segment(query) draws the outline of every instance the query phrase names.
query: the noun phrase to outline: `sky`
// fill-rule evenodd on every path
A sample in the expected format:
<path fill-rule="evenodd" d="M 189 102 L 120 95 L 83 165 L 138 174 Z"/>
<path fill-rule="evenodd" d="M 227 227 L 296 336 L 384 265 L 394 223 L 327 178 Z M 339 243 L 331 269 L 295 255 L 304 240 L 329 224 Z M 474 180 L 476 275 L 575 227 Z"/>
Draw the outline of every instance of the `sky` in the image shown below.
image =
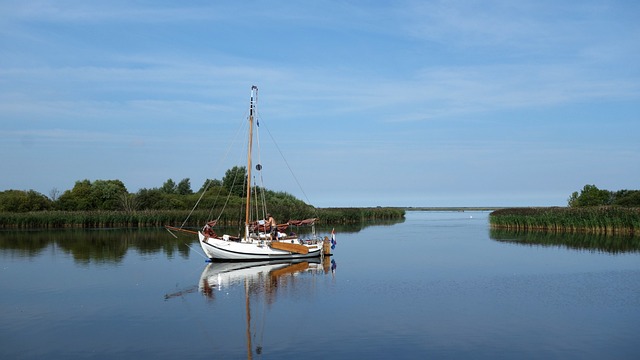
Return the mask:
<path fill-rule="evenodd" d="M 236 139 L 241 124 L 246 124 L 251 85 L 257 85 L 264 187 L 290 193 L 318 207 L 410 206 L 565 206 L 571 193 L 589 183 L 610 191 L 640 188 L 640 2 L 595 0 L 377 1 L 90 1 L 2 0 L 0 12 L 0 190 L 35 190 L 48 196 L 54 188 L 63 193 L 80 180 L 121 180 L 130 192 L 188 178 L 195 191 L 208 179 L 221 179 L 240 153 Z M 265 145 L 273 139 L 278 147 Z"/>

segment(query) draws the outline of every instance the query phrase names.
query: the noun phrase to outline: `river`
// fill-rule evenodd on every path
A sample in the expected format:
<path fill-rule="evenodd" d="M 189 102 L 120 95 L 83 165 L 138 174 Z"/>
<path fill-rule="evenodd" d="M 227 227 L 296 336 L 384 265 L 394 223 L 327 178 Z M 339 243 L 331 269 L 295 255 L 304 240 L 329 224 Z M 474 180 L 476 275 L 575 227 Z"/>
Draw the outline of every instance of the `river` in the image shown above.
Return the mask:
<path fill-rule="evenodd" d="M 166 230 L 0 231 L 0 359 L 62 358 L 67 359 L 236 359 L 241 358 L 264 359 L 470 359 L 558 358 L 567 359 L 640 359 L 640 249 L 627 239 L 605 240 L 606 246 L 592 245 L 603 241 L 583 236 L 559 242 L 548 234 L 539 239 L 527 234 L 494 233 L 488 227 L 488 212 L 407 212 L 405 221 L 355 228 L 336 228 L 337 244 L 332 256 L 319 263 L 275 264 L 206 263 L 196 241 L 187 237 L 173 238 Z"/>

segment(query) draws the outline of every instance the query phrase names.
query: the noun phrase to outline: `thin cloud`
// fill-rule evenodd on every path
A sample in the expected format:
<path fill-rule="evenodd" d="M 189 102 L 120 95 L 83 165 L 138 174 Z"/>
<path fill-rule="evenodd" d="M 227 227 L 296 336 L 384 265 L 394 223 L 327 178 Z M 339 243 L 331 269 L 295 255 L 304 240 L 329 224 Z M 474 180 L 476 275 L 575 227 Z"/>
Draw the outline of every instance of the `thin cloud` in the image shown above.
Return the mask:
<path fill-rule="evenodd" d="M 62 167 L 71 170 L 55 174 L 64 183 L 105 174 L 137 181 L 137 186 L 158 186 L 164 178 L 202 177 L 200 151 L 207 160 L 245 118 L 250 85 L 260 87 L 258 114 L 282 147 L 326 194 L 356 187 L 362 199 L 409 178 L 411 183 L 386 200 L 420 198 L 420 192 L 458 194 L 467 178 L 478 179 L 476 188 L 494 195 L 524 183 L 531 185 L 531 194 L 577 188 L 576 179 L 597 176 L 598 169 L 617 169 L 619 179 L 636 179 L 638 170 L 628 166 L 638 154 L 635 117 L 639 98 L 640 26 L 633 15 L 638 14 L 638 4 L 620 1 L 587 1 L 575 4 L 547 1 L 408 1 L 390 3 L 376 2 L 368 5 L 339 1 L 241 3 L 164 2 L 8 1 L 0 3 L 0 40 L 5 51 L 0 59 L 0 136 L 13 178 L 2 181 L 23 184 L 45 181 L 20 166 L 35 159 L 50 164 L 51 175 Z M 316 176 L 319 168 L 342 175 L 336 177 Z M 525 160 L 529 168 L 521 172 L 509 169 Z M 589 150 L 596 143 L 601 157 Z M 49 188 L 49 184 L 35 184 L 28 187 Z M 162 169 L 168 161 L 179 165 Z M 130 162 L 115 161 L 118 155 Z"/>

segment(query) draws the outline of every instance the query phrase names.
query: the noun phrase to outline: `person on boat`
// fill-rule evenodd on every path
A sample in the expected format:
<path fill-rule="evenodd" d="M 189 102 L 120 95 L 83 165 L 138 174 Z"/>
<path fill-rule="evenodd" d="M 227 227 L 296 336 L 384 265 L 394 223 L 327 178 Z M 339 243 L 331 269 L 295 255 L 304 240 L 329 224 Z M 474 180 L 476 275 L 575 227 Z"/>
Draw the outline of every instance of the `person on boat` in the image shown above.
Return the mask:
<path fill-rule="evenodd" d="M 207 223 L 203 228 L 203 234 L 207 237 L 216 237 L 216 235 L 210 223 Z"/>
<path fill-rule="evenodd" d="M 276 239 L 277 239 L 277 224 L 275 220 L 271 214 L 267 214 L 267 223 L 269 226 L 271 236 L 271 240 Z"/>

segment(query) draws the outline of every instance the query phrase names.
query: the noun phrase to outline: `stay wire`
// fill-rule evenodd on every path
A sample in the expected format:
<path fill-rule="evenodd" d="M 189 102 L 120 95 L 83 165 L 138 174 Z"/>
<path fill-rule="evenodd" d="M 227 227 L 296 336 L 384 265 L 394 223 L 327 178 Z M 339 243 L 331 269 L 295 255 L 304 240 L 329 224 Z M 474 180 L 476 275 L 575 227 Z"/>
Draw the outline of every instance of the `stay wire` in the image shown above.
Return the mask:
<path fill-rule="evenodd" d="M 259 175 L 261 191 L 260 195 L 261 199 L 262 215 L 261 213 L 263 219 L 266 219 L 266 214 L 268 213 L 267 208 L 265 195 L 265 191 L 266 187 L 265 187 L 262 169 L 263 169 L 261 159 L 261 154 L 260 131 L 260 125 L 258 113 L 257 100 L 256 101 L 255 111 L 256 121 L 256 132 L 258 163 L 260 166 Z"/>
<path fill-rule="evenodd" d="M 308 204 L 311 205 L 311 202 L 296 176 L 277 143 L 275 139 L 271 133 L 268 127 L 268 126 L 265 125 L 266 130 L 273 142 L 275 146 L 286 165 L 289 171 L 294 179 L 300 190 L 303 194 Z M 317 217 L 317 211 L 314 206 L 314 211 Z"/>
<path fill-rule="evenodd" d="M 238 128 L 235 135 L 233 140 L 227 150 L 225 157 L 231 152 L 233 145 L 240 141 L 237 139 L 243 134 L 246 127 L 246 122 L 242 121 L 240 126 Z M 228 204 L 231 196 L 231 191 L 227 195 L 225 202 L 221 211 L 216 219 L 217 222 L 222 215 Z M 234 188 L 237 180 L 237 173 L 238 172 L 234 173 L 234 177 L 231 188 Z M 215 207 L 215 203 L 217 203 L 217 198 L 210 210 L 210 217 Z M 220 187 L 218 195 L 222 190 Z M 246 118 L 246 111 L 245 116 Z"/>
<path fill-rule="evenodd" d="M 189 213 L 179 228 L 183 228 L 201 201 L 213 182 L 207 179 L 205 186 L 194 206 Z M 219 161 L 215 168 L 220 168 L 229 155 L 233 146 L 242 130 L 245 125 L 241 125 L 236 131 L 234 136 L 223 157 Z M 214 208 L 221 190 L 220 189 L 216 197 L 216 201 L 214 201 L 214 206 L 210 209 L 209 216 L 210 218 Z M 228 201 L 228 197 L 227 201 L 223 207 L 223 211 Z M 218 215 L 217 221 L 220 217 Z"/>

